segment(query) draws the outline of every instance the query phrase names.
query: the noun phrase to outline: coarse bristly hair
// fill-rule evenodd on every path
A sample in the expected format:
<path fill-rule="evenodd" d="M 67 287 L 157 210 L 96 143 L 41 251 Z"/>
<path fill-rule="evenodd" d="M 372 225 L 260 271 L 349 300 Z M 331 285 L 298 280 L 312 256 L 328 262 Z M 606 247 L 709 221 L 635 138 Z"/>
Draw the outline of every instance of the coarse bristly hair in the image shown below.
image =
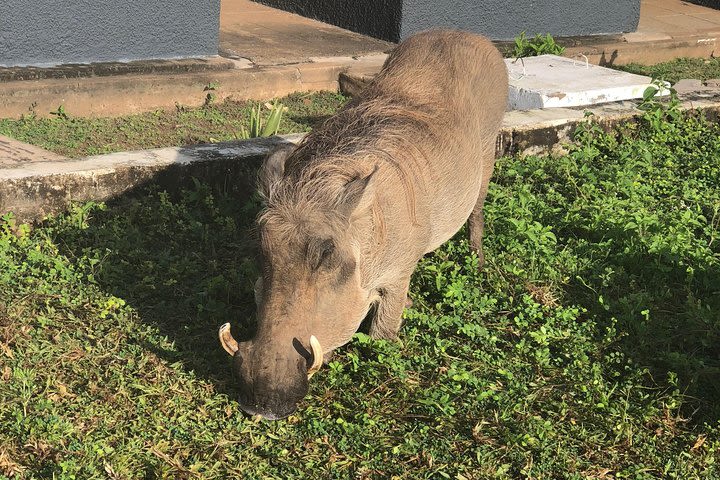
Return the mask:
<path fill-rule="evenodd" d="M 437 30 L 412 35 L 393 50 L 379 73 L 367 88 L 321 127 L 309 134 L 297 147 L 274 152 L 265 161 L 259 175 L 259 189 L 266 205 L 257 222 L 262 246 L 263 274 L 258 285 L 258 333 L 253 340 L 239 344 L 234 365 L 241 384 L 241 403 L 248 413 L 279 419 L 293 411 L 307 391 L 307 361 L 298 345 L 309 351 L 314 336 L 324 354 L 349 342 L 365 318 L 372 338 L 396 339 L 401 323 L 411 277 L 418 260 L 453 236 L 469 218 L 470 246 L 481 252 L 482 207 L 494 165 L 496 140 L 507 102 L 507 72 L 502 56 L 488 39 L 465 32 Z"/>
<path fill-rule="evenodd" d="M 277 216 L 294 223 L 293 218 L 309 210 L 321 210 L 328 213 L 337 212 L 342 214 L 336 220 L 343 220 L 343 206 L 347 201 L 346 188 L 352 181 L 372 175 L 382 165 L 391 167 L 390 172 L 379 173 L 398 175 L 402 180 L 407 202 L 414 203 L 413 170 L 422 167 L 416 163 L 427 161 L 424 153 L 418 149 L 412 139 L 420 135 L 426 137 L 436 135 L 440 142 L 441 138 L 436 132 L 436 120 L 428 112 L 430 105 L 417 105 L 407 106 L 407 100 L 383 97 L 363 102 L 352 102 L 320 128 L 307 136 L 286 158 L 283 170 L 280 174 L 263 167 L 259 174 L 259 189 L 266 206 L 260 217 L 260 222 L 264 223 Z M 402 100 L 405 105 L 398 104 Z"/>

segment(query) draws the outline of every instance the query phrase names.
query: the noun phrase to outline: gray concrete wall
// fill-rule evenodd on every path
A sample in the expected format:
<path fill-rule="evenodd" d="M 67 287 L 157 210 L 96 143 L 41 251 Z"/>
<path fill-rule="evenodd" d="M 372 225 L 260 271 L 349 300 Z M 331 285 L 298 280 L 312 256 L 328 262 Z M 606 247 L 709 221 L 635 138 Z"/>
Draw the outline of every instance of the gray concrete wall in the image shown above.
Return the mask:
<path fill-rule="evenodd" d="M 619 0 L 602 2 L 595 0 L 526 0 L 513 2 L 504 0 L 461 0 L 449 1 L 427 0 L 404 0 L 400 38 L 405 38 L 413 33 L 435 26 L 453 27 L 478 32 L 497 40 L 511 40 L 522 31 L 526 31 L 528 36 L 540 33 L 551 33 L 554 37 L 608 34 L 635 31 L 638 23 L 640 10 L 640 0 Z"/>
<path fill-rule="evenodd" d="M 189 0 L 185 1 L 159 0 L 72 0 L 68 1 L 48 0 L 3 0 L 0 16 L 0 66 L 53 65 L 69 63 L 107 62 L 151 59 L 162 59 L 218 55 L 220 0 Z"/>
<path fill-rule="evenodd" d="M 518 1 L 496 0 L 279 0 L 255 0 L 268 5 L 297 13 L 361 33 L 390 41 L 398 41 L 418 31 L 439 26 L 457 28 L 477 32 L 497 40 L 511 40 L 523 30 L 530 36 L 539 33 L 551 33 L 554 37 L 607 34 L 635 31 L 639 20 L 640 0 L 621 0 L 602 2 L 595 0 L 526 0 Z"/>

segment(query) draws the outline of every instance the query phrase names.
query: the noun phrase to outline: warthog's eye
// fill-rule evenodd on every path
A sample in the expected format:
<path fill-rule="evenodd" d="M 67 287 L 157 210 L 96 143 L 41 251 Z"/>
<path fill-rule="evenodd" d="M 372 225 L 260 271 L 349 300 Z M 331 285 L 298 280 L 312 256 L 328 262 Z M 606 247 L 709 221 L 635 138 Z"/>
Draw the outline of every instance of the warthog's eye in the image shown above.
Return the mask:
<path fill-rule="evenodd" d="M 334 242 L 330 239 L 326 239 L 308 243 L 308 259 L 313 270 L 317 270 L 322 267 L 329 268 L 333 267 L 336 262 L 334 262 L 335 247 Z"/>

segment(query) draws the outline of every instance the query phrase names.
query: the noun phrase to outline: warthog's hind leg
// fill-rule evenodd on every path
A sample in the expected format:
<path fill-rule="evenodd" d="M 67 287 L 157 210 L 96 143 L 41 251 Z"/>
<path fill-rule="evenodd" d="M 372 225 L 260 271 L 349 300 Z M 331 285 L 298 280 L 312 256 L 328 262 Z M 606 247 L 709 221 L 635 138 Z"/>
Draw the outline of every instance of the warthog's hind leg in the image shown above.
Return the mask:
<path fill-rule="evenodd" d="M 481 269 L 484 265 L 484 256 L 482 246 L 482 242 L 484 226 L 484 215 L 483 208 L 487 191 L 487 187 L 485 184 L 481 190 L 481 191 L 475 206 L 468 220 L 468 233 L 470 246 L 473 251 L 475 251 L 478 257 L 478 268 Z"/>
<path fill-rule="evenodd" d="M 375 318 L 371 321 L 369 332 L 370 336 L 376 339 L 389 339 L 393 340 L 397 338 L 402 322 L 402 314 L 409 298 L 407 294 L 409 286 L 410 277 L 407 278 L 395 285 L 383 289 L 381 293 L 381 297 L 376 309 Z"/>

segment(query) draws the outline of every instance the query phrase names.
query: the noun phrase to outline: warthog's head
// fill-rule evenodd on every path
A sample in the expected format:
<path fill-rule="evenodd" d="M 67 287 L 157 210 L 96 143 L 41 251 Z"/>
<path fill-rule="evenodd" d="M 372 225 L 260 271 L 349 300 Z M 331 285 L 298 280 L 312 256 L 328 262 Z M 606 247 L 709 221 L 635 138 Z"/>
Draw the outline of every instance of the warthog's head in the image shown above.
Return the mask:
<path fill-rule="evenodd" d="M 280 419 L 292 414 L 308 391 L 308 378 L 321 366 L 324 354 L 348 342 L 357 330 L 377 296 L 362 286 L 361 261 L 363 231 L 373 226 L 366 219 L 372 203 L 372 177 L 375 172 L 343 172 L 340 166 L 324 165 L 323 169 L 293 168 L 292 157 L 286 162 L 289 152 L 286 148 L 268 157 L 260 173 L 260 190 L 266 201 L 266 208 L 258 220 L 262 269 L 262 275 L 255 287 L 258 318 L 257 334 L 250 341 L 238 343 L 231 337 L 228 323 L 220 329 L 220 339 L 225 350 L 233 356 L 235 371 L 239 379 L 240 405 L 247 413 L 260 415 L 268 419 Z"/>

